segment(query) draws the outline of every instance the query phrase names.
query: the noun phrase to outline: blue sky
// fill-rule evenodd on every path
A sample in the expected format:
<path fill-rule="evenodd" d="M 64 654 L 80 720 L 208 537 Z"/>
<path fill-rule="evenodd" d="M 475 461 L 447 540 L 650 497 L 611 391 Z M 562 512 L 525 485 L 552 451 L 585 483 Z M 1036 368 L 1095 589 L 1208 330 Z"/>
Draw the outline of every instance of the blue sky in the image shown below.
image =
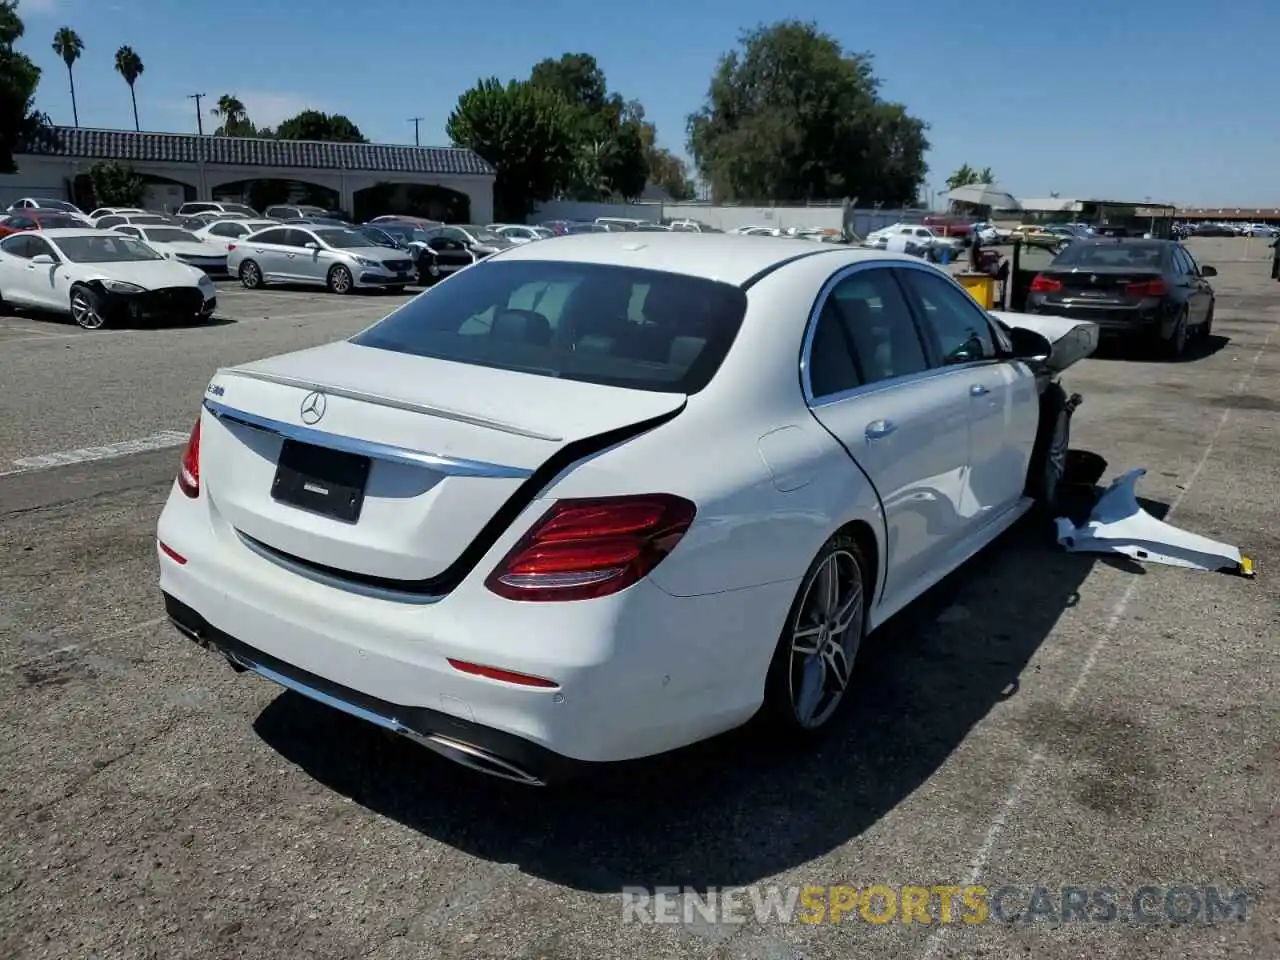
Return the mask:
<path fill-rule="evenodd" d="M 21 46 L 45 70 L 36 104 L 60 123 L 72 122 L 65 68 L 50 48 L 53 31 L 63 24 L 77 29 L 87 46 L 76 72 L 81 126 L 132 127 L 128 88 L 112 68 L 115 49 L 131 44 L 147 65 L 137 88 L 143 129 L 195 131 L 194 94 L 237 94 L 255 121 L 271 125 L 305 107 L 346 113 L 372 141 L 413 143 L 412 115 L 423 116 L 422 143 L 446 143 L 444 124 L 459 94 L 482 76 L 526 76 L 533 62 L 568 51 L 588 51 L 598 58 L 612 89 L 643 102 L 665 145 L 684 153 L 684 117 L 700 105 L 718 56 L 733 46 L 741 28 L 788 17 L 812 19 L 852 50 L 871 51 L 886 94 L 931 123 L 928 188 L 935 190 L 960 163 L 993 167 L 1003 185 L 1016 195 L 1151 199 L 1194 205 L 1280 205 L 1279 71 L 1274 53 L 1280 22 L 1278 0 L 1082 0 L 1053 4 L 1032 0 L 983 0 L 969 8 L 946 0 L 879 2 L 875 0 L 654 0 L 613 5 L 585 0 L 493 0 L 461 5 L 416 3 L 412 0 L 223 0 L 200 4 L 171 0 L 20 0 L 27 31 Z"/>

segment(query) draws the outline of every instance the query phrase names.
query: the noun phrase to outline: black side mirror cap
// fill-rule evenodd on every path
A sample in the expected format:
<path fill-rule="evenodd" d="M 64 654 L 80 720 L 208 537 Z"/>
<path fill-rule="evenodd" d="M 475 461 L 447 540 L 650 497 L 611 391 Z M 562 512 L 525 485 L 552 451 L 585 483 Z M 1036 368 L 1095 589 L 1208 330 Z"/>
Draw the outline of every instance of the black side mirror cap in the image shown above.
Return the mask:
<path fill-rule="evenodd" d="M 1208 278 L 1215 277 L 1219 274 L 1215 267 L 1208 265 L 1202 265 L 1201 270 L 1202 276 Z"/>
<path fill-rule="evenodd" d="M 1014 326 L 1009 328 L 1008 334 L 1012 349 L 1011 354 L 1013 358 L 1031 362 L 1042 362 L 1048 359 L 1052 352 L 1052 343 L 1042 334 L 1027 329 Z"/>

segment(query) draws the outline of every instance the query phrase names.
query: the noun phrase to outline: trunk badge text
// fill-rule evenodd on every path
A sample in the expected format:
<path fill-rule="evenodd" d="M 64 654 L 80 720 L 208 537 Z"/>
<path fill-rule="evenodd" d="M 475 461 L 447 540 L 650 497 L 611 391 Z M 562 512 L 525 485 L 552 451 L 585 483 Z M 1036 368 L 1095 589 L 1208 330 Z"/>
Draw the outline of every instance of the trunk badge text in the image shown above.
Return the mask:
<path fill-rule="evenodd" d="M 304 398 L 301 405 L 300 414 L 303 424 L 312 425 L 318 422 L 324 416 L 327 403 L 325 394 L 318 392 L 312 392 Z"/>

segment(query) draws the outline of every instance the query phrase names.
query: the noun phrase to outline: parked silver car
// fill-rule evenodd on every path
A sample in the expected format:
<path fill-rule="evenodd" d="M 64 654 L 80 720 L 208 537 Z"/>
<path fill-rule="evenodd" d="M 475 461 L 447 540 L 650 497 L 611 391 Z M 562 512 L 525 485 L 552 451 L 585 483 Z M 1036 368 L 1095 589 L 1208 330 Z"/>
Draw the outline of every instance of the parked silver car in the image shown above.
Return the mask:
<path fill-rule="evenodd" d="M 227 270 L 248 289 L 256 289 L 268 283 L 290 283 L 320 285 L 335 293 L 346 293 L 355 288 L 403 288 L 417 279 L 413 261 L 406 253 L 376 246 L 360 232 L 340 227 L 281 225 L 262 230 L 228 245 Z"/>

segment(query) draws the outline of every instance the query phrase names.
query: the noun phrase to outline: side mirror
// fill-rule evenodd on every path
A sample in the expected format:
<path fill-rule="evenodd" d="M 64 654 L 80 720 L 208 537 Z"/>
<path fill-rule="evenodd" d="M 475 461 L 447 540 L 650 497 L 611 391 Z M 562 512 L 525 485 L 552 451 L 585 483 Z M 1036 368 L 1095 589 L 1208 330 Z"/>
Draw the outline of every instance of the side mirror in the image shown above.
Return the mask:
<path fill-rule="evenodd" d="M 1046 337 L 1039 333 L 1019 327 L 1009 327 L 1008 334 L 1012 349 L 1012 358 L 1033 362 L 1042 362 L 1048 359 L 1052 352 L 1052 344 Z"/>
<path fill-rule="evenodd" d="M 1219 274 L 1215 267 L 1208 265 L 1202 265 L 1200 269 L 1202 277 L 1210 278 L 1215 277 Z"/>
<path fill-rule="evenodd" d="M 312 250 L 319 250 L 320 248 L 319 244 L 313 241 L 308 242 L 304 245 L 305 249 Z"/>
<path fill-rule="evenodd" d="M 56 262 L 52 256 L 48 254 L 40 254 L 31 259 L 31 264 L 42 266 L 54 265 Z"/>

